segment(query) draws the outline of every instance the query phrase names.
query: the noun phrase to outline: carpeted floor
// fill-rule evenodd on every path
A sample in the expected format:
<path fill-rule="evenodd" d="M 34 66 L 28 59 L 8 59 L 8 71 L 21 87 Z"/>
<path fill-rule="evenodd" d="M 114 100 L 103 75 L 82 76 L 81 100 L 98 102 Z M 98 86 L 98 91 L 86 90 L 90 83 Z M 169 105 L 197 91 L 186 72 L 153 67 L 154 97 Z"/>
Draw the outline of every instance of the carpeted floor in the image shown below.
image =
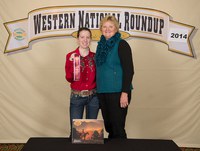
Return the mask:
<path fill-rule="evenodd" d="M 0 151 L 21 151 L 24 146 L 24 144 L 0 144 Z"/>
<path fill-rule="evenodd" d="M 0 151 L 22 151 L 22 149 L 24 146 L 24 144 L 0 144 Z M 200 148 L 186 148 L 182 147 L 181 150 L 184 151 L 200 151 Z"/>

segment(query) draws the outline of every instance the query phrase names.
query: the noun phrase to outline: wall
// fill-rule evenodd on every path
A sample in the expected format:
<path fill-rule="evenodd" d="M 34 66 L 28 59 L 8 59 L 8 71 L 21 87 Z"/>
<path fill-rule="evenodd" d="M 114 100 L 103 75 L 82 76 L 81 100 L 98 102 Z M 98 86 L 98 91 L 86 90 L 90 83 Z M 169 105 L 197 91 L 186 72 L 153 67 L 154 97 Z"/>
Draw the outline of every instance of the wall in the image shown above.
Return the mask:
<path fill-rule="evenodd" d="M 200 26 L 200 20 L 199 16 L 200 10 L 200 2 L 197 0 L 175 0 L 177 1 L 169 0 L 150 0 L 152 1 L 138 0 L 133 1 L 125 0 L 121 1 L 117 0 L 113 1 L 103 0 L 90 1 L 75 0 L 71 1 L 67 0 L 47 1 L 36 0 L 31 2 L 24 0 L 0 0 L 0 8 L 0 71 L 0 143 L 11 142 L 26 142 L 29 138 L 34 136 L 61 137 L 68 137 L 69 133 L 69 100 L 70 88 L 65 79 L 64 67 L 65 63 L 65 56 L 69 51 L 73 50 L 77 47 L 76 40 L 72 37 L 48 38 L 31 42 L 30 48 L 18 52 L 6 54 L 3 53 L 8 35 L 3 23 L 24 18 L 26 18 L 30 11 L 42 7 L 76 5 L 107 5 L 151 8 L 159 10 L 167 13 L 176 21 L 195 26 L 196 29 L 192 41 L 192 46 L 196 54 L 196 58 L 194 58 L 168 51 L 168 46 L 160 42 L 147 39 L 137 38 L 128 38 L 127 40 L 133 51 L 133 56 L 135 68 L 135 73 L 133 81 L 134 89 L 127 119 L 127 123 L 126 127 L 129 138 L 162 139 L 173 139 L 179 146 L 200 147 L 200 58 L 200 35 L 198 30 Z M 90 48 L 95 52 L 97 43 L 93 41 Z M 98 118 L 102 118 L 100 114 Z"/>

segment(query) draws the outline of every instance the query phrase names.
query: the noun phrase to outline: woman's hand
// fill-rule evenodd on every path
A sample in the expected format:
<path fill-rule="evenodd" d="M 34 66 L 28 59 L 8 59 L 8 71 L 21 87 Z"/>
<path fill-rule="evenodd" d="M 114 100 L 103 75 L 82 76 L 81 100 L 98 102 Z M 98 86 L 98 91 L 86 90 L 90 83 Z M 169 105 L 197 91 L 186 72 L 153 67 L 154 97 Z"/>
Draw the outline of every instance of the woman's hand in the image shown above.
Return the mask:
<path fill-rule="evenodd" d="M 128 94 L 124 92 L 121 93 L 120 102 L 120 107 L 122 108 L 126 108 L 127 107 L 129 103 L 128 102 Z"/>

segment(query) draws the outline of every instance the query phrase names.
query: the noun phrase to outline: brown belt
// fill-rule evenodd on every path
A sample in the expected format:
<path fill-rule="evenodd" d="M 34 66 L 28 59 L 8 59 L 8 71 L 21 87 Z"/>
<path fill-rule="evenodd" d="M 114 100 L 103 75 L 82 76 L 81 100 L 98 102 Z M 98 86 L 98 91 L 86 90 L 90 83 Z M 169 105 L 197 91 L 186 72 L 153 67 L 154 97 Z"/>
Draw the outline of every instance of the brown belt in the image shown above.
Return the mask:
<path fill-rule="evenodd" d="M 92 95 L 96 93 L 96 89 L 88 90 L 80 90 L 82 91 L 74 90 L 72 88 L 71 93 L 77 95 L 78 95 L 82 97 L 84 97 Z"/>

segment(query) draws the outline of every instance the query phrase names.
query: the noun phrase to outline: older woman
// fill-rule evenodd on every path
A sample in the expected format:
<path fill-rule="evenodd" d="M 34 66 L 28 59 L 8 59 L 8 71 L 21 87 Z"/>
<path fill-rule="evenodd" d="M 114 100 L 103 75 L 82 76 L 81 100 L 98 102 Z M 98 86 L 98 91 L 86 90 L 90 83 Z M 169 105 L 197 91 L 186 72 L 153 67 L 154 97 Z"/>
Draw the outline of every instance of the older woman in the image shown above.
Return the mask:
<path fill-rule="evenodd" d="M 119 32 L 119 24 L 114 16 L 107 16 L 101 20 L 100 24 L 100 28 L 102 35 L 98 43 L 96 53 L 96 59 L 97 81 L 96 79 L 97 85 L 97 95 L 99 99 L 103 118 L 104 120 L 105 128 L 108 133 L 108 138 L 112 139 L 113 138 L 122 138 L 126 139 L 127 137 L 125 129 L 125 122 L 128 108 L 131 98 L 131 94 L 132 84 L 131 84 L 134 72 L 134 69 L 131 49 L 129 45 L 125 40 L 121 39 L 121 35 Z"/>

